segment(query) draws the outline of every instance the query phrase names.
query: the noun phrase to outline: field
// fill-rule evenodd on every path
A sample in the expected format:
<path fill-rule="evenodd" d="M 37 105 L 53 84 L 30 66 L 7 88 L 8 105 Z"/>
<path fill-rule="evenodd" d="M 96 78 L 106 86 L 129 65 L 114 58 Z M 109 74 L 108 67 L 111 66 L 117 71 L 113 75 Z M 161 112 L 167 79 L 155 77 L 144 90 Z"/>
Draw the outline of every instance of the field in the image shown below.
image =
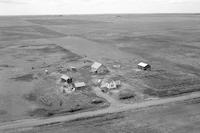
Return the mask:
<path fill-rule="evenodd" d="M 0 17 L 0 122 L 6 122 L 16 120 L 45 117 L 45 118 L 82 113 L 82 112 L 93 111 L 105 108 L 119 107 L 142 102 L 152 98 L 158 99 L 174 97 L 194 92 L 200 91 L 200 18 L 199 14 L 152 14 L 147 15 L 143 14 L 139 15 L 123 14 L 125 15 L 108 15 L 58 16 L 24 16 Z M 84 129 L 83 132 L 95 132 L 129 132 L 133 130 L 138 133 L 142 132 L 163 133 L 168 132 L 167 128 L 173 128 L 169 132 L 179 133 L 185 129 L 195 128 L 194 132 L 198 131 L 199 118 L 188 117 L 189 113 L 194 108 L 194 113 L 198 113 L 199 104 L 191 102 L 186 105 L 182 103 L 176 106 L 172 105 L 164 107 L 158 107 L 147 109 L 152 114 L 152 118 L 144 111 L 133 112 L 129 111 L 118 114 L 106 115 L 101 118 L 94 118 L 94 123 L 98 124 L 92 130 L 90 126 L 89 131 L 84 127 L 90 125 L 90 120 L 86 120 L 85 126 L 80 120 L 80 126 L 76 127 L 78 122 L 73 123 L 74 129 L 68 127 L 70 132 L 80 132 L 77 130 Z M 87 88 L 78 90 L 70 94 L 64 94 L 60 92 L 60 88 L 64 85 L 58 81 L 62 73 L 72 76 L 74 81 L 82 81 L 87 84 Z M 121 86 L 115 90 L 110 90 L 104 94 L 95 82 L 100 79 L 101 80 L 109 79 L 112 80 L 116 79 L 121 81 Z M 90 67 L 94 61 L 101 62 L 110 72 L 100 75 L 90 73 Z M 180 120 L 174 126 L 169 123 L 176 120 L 170 118 L 178 114 L 187 116 L 182 120 L 192 119 L 192 124 L 185 122 L 180 124 Z M 151 65 L 151 71 L 142 71 L 137 68 L 138 62 L 145 62 Z M 166 122 L 160 118 L 169 110 L 175 111 L 165 115 Z M 76 73 L 68 69 L 72 66 L 77 68 Z M 128 95 L 127 98 L 118 98 L 118 95 Z M 184 108 L 183 113 L 177 107 Z M 119 94 L 126 90 L 127 94 Z M 159 126 L 159 121 L 164 124 Z M 146 123 L 141 119 L 147 119 Z M 159 118 L 154 120 L 153 116 Z M 48 74 L 44 72 L 48 69 Z M 142 125 L 137 125 L 138 121 Z M 116 120 L 121 122 L 112 122 Z M 156 114 L 160 111 L 161 114 Z"/>
<path fill-rule="evenodd" d="M 69 132 L 76 133 L 86 133 L 90 132 L 97 133 L 189 133 L 187 132 L 195 133 L 199 133 L 200 128 L 199 125 L 200 121 L 199 120 L 200 115 L 199 114 L 199 99 L 196 100 L 178 103 L 179 104 L 170 104 L 162 106 L 154 107 L 142 110 L 133 111 L 129 111 L 120 113 L 104 115 L 97 117 L 90 118 L 73 121 L 64 123 L 56 123 L 47 126 L 37 127 L 31 130 L 28 130 L 28 132 L 35 133 L 39 132 L 44 133 L 52 133 L 56 132 L 61 133 Z M 27 131 L 20 130 L 22 133 L 26 133 Z"/>

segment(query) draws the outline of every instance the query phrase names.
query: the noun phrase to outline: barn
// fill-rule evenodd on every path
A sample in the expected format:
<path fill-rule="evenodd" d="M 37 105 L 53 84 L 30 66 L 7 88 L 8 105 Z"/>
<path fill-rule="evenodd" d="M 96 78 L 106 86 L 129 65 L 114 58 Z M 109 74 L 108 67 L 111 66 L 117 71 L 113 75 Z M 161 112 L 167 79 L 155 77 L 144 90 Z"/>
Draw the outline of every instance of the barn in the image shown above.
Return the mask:
<path fill-rule="evenodd" d="M 108 71 L 108 69 L 102 64 L 98 62 L 94 62 L 91 67 L 91 72 L 98 74 L 106 74 Z"/>
<path fill-rule="evenodd" d="M 101 63 L 95 62 L 94 62 L 91 67 L 91 71 L 93 72 L 97 72 L 98 68 L 99 70 L 102 65 Z"/>

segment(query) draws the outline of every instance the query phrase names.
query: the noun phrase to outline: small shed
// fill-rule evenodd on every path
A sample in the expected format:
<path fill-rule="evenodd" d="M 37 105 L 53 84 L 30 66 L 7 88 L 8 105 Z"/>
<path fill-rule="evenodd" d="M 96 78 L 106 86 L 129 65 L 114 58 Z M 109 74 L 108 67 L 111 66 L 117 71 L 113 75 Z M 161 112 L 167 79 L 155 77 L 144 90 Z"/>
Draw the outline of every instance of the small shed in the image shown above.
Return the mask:
<path fill-rule="evenodd" d="M 74 82 L 74 86 L 76 89 L 80 89 L 86 87 L 86 86 L 85 82 L 76 82 L 75 84 Z"/>
<path fill-rule="evenodd" d="M 68 76 L 63 74 L 61 77 L 61 82 L 73 83 L 72 82 L 72 78 Z"/>
<path fill-rule="evenodd" d="M 94 62 L 91 67 L 91 72 L 98 74 L 107 74 L 105 73 L 109 72 L 107 68 L 105 68 L 107 67 L 102 64 L 98 62 Z"/>
<path fill-rule="evenodd" d="M 143 62 L 140 62 L 138 65 L 138 69 L 145 70 L 151 70 L 151 65 L 148 64 Z"/>

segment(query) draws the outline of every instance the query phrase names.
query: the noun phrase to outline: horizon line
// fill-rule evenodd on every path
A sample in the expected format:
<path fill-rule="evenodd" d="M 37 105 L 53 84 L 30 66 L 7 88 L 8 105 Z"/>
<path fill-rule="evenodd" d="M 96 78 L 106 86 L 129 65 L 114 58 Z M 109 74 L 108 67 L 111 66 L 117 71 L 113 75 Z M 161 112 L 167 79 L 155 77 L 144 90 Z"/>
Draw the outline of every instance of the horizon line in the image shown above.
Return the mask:
<path fill-rule="evenodd" d="M 90 15 L 88 16 L 99 15 L 161 15 L 159 14 L 168 15 L 177 15 L 175 14 L 180 15 L 200 15 L 200 12 L 196 12 L 192 13 L 193 12 L 189 13 L 191 12 L 185 13 L 179 13 L 175 12 L 177 13 L 99 13 L 91 14 L 93 13 L 80 14 L 76 13 L 78 14 L 58 14 L 60 13 L 56 14 L 29 14 L 25 15 L 21 14 L 9 15 L 10 14 L 4 15 L 0 15 L 0 17 L 19 16 L 82 16 L 86 15 L 84 16 Z"/>

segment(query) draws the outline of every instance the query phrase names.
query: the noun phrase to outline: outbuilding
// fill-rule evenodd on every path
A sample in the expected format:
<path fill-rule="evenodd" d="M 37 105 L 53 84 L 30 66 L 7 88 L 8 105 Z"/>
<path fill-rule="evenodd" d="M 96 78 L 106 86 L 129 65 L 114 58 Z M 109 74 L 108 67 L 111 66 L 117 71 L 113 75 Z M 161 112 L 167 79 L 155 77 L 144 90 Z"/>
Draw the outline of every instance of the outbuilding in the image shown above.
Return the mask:
<path fill-rule="evenodd" d="M 61 76 L 61 82 L 73 83 L 72 82 L 72 78 L 64 74 Z"/>
<path fill-rule="evenodd" d="M 91 72 L 98 74 L 107 74 L 105 73 L 109 72 L 107 68 L 102 64 L 98 62 L 94 62 L 91 66 Z"/>
<path fill-rule="evenodd" d="M 98 62 L 94 62 L 91 67 L 91 71 L 93 72 L 97 72 L 97 71 L 102 65 L 102 64 Z"/>
<path fill-rule="evenodd" d="M 76 89 L 80 89 L 86 87 L 86 86 L 85 82 L 76 82 L 75 84 L 74 82 L 74 86 Z"/>
<path fill-rule="evenodd" d="M 151 65 L 148 64 L 143 62 L 140 62 L 138 65 L 138 69 L 145 70 L 151 70 Z"/>

